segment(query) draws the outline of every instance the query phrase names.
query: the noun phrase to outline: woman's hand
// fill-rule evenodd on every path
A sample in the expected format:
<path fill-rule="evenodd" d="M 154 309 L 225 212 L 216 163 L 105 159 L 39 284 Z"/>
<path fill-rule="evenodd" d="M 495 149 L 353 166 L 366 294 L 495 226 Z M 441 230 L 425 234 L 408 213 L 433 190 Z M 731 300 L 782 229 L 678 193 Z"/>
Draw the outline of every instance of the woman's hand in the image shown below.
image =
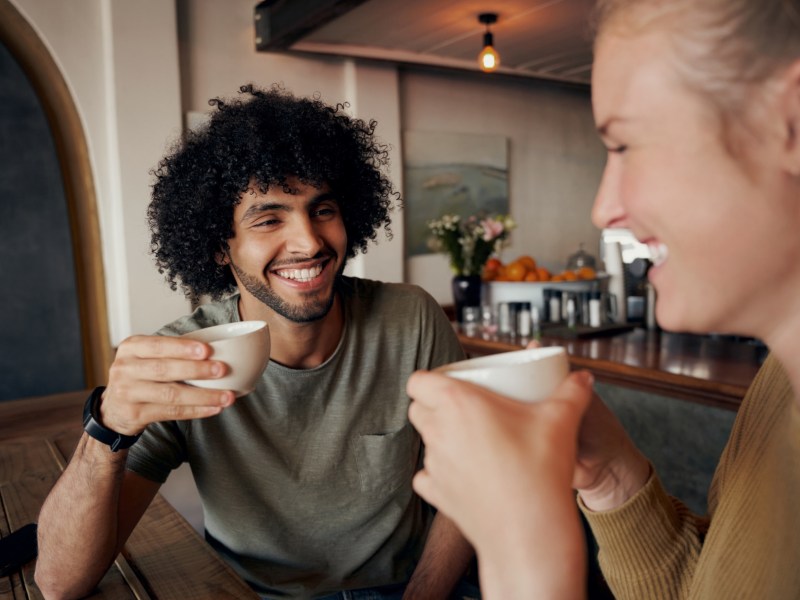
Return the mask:
<path fill-rule="evenodd" d="M 549 590 L 552 597 L 573 597 L 575 583 L 582 589 L 584 561 L 583 535 L 577 514 L 572 486 L 577 449 L 578 429 L 591 397 L 592 376 L 587 372 L 572 373 L 549 400 L 529 404 L 511 400 L 475 385 L 434 373 L 418 372 L 409 379 L 407 390 L 413 400 L 408 415 L 425 442 L 425 468 L 415 476 L 414 487 L 418 493 L 453 519 L 477 551 L 486 597 L 533 597 Z"/>
<path fill-rule="evenodd" d="M 206 344 L 195 340 L 164 336 L 134 336 L 121 343 L 109 372 L 109 380 L 100 405 L 101 419 L 105 426 L 119 433 L 133 435 L 140 433 L 149 423 L 161 421 L 201 418 L 215 415 L 235 401 L 233 392 L 194 387 L 181 382 L 188 379 L 202 379 L 223 377 L 229 369 L 225 363 L 208 359 L 212 349 Z"/>
<path fill-rule="evenodd" d="M 647 459 L 637 448 L 616 417 L 597 395 L 593 394 L 588 410 L 584 414 L 579 433 L 577 458 L 573 479 L 573 487 L 578 490 L 585 505 L 591 510 L 599 511 L 608 510 L 618 507 L 631 497 L 646 483 L 650 473 L 650 465 Z M 531 341 L 526 348 L 535 348 L 540 347 L 539 341 Z"/>
<path fill-rule="evenodd" d="M 621 505 L 642 488 L 650 476 L 650 465 L 648 460 L 637 448 L 616 417 L 597 395 L 593 394 L 579 431 L 577 460 L 575 466 L 573 481 L 573 487 L 578 490 L 585 506 L 591 510 L 600 511 L 610 510 Z"/>

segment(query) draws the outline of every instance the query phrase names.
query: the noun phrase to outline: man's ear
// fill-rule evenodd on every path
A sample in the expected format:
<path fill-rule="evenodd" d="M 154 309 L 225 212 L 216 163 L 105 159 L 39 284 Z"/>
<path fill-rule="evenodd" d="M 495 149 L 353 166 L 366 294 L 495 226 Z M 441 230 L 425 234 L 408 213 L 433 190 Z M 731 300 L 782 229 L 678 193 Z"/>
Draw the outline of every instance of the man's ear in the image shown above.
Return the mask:
<path fill-rule="evenodd" d="M 217 264 L 221 266 L 228 265 L 230 262 L 229 255 L 226 253 L 228 252 L 220 251 L 215 254 L 215 260 Z"/>
<path fill-rule="evenodd" d="M 800 176 L 800 58 L 792 63 L 784 73 L 782 77 L 781 106 L 784 128 L 784 143 L 782 165 L 785 170 L 795 176 Z"/>

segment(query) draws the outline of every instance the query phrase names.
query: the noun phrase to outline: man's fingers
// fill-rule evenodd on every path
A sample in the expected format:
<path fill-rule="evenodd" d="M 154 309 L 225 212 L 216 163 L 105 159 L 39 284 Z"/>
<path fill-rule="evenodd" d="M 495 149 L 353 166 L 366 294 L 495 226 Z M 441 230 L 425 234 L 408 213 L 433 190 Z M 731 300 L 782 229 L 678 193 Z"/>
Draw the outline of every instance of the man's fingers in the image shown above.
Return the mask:
<path fill-rule="evenodd" d="M 109 381 L 121 380 L 160 382 L 178 382 L 187 380 L 206 379 L 213 379 L 221 377 L 228 373 L 229 369 L 228 365 L 220 361 L 206 360 L 190 360 L 171 358 L 148 358 L 118 357 L 111 367 Z"/>
<path fill-rule="evenodd" d="M 210 417 L 220 413 L 225 407 L 221 405 L 169 405 L 147 404 L 142 406 L 140 413 L 141 421 L 149 423 L 176 420 L 187 420 Z"/>
<path fill-rule="evenodd" d="M 142 358 L 171 358 L 194 359 L 204 359 L 211 355 L 211 347 L 200 341 L 180 337 L 160 336 L 132 336 L 121 343 L 117 351 L 117 357 L 135 356 Z"/>
<path fill-rule="evenodd" d="M 224 408 L 233 404 L 235 400 L 234 393 L 229 390 L 213 390 L 193 387 L 185 384 L 175 383 L 162 384 L 158 383 L 140 383 L 136 386 L 128 387 L 123 385 L 111 386 L 105 390 L 100 406 L 101 418 L 106 426 L 121 433 L 133 434 L 140 432 L 151 422 L 200 418 L 218 414 Z"/>
<path fill-rule="evenodd" d="M 234 395 L 232 391 L 201 388 L 176 382 L 170 383 L 161 383 L 139 382 L 133 386 L 110 386 L 106 391 L 103 397 L 103 404 L 108 403 L 132 405 L 142 405 L 153 404 L 163 406 L 224 406 L 230 404 Z"/>

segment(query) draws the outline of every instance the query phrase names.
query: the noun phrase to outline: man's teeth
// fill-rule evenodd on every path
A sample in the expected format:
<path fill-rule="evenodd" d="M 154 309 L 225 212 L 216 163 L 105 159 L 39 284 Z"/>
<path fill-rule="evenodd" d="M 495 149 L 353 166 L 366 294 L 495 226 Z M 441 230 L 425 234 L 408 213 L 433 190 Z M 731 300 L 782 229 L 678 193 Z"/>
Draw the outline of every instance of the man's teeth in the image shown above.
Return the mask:
<path fill-rule="evenodd" d="M 286 269 L 277 271 L 278 275 L 284 278 L 305 282 L 309 281 L 318 276 L 322 272 L 323 268 L 320 264 L 314 267 L 305 269 Z"/>
<path fill-rule="evenodd" d="M 665 244 L 661 243 L 652 243 L 647 245 L 651 254 L 650 258 L 654 266 L 658 266 L 666 261 L 668 257 L 668 248 Z"/>

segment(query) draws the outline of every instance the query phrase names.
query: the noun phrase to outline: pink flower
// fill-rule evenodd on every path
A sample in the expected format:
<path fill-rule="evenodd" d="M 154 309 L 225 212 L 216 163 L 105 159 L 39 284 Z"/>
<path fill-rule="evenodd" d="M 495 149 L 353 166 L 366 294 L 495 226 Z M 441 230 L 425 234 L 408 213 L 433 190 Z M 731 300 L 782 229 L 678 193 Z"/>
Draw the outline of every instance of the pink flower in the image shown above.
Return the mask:
<path fill-rule="evenodd" d="M 504 222 L 488 218 L 481 221 L 481 225 L 484 231 L 482 238 L 485 242 L 490 242 L 500 236 L 504 231 Z"/>

